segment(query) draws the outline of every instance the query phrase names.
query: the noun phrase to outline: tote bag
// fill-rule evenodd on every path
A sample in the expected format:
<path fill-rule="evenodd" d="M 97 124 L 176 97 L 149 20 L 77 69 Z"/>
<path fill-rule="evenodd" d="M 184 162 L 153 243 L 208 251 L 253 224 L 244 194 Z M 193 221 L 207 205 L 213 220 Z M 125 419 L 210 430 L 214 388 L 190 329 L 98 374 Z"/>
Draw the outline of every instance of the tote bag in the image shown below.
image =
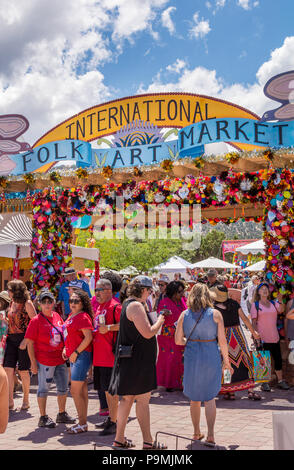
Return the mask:
<path fill-rule="evenodd" d="M 259 350 L 261 351 L 256 350 L 251 352 L 253 361 L 253 376 L 255 383 L 269 382 L 271 379 L 271 358 L 270 353 L 269 351 Z"/>

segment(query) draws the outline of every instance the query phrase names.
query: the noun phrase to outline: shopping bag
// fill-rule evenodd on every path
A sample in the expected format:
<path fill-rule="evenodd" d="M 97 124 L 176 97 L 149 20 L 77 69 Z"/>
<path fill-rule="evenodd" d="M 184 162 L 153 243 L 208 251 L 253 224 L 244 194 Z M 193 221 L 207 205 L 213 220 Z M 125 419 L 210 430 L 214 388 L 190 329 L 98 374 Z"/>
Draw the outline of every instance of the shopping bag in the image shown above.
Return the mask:
<path fill-rule="evenodd" d="M 251 351 L 253 362 L 253 377 L 255 382 L 260 383 L 265 382 L 269 382 L 271 379 L 271 359 L 270 352 L 268 351 L 261 350 Z"/>

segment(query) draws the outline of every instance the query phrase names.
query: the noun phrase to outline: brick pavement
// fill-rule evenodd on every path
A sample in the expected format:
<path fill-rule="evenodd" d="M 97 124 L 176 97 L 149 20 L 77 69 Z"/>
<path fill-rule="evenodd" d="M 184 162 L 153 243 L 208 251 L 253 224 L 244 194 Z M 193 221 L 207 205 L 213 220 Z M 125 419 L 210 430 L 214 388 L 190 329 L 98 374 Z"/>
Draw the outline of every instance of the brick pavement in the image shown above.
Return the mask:
<path fill-rule="evenodd" d="M 261 392 L 264 400 L 257 402 L 247 400 L 247 392 L 238 392 L 236 401 L 226 401 L 222 398 L 217 398 L 217 417 L 215 429 L 215 435 L 219 450 L 269 450 L 273 448 L 272 411 L 277 410 L 293 410 L 294 395 L 293 388 L 288 391 L 282 391 L 274 388 L 271 393 Z M 90 383 L 89 388 L 89 409 L 88 416 L 89 430 L 86 434 L 74 435 L 65 434 L 66 425 L 61 424 L 53 429 L 38 428 L 38 411 L 36 395 L 37 385 L 35 376 L 32 381 L 30 398 L 31 406 L 29 411 L 14 411 L 10 413 L 10 417 L 6 433 L 0 436 L 0 450 L 92 450 L 95 443 L 98 449 L 109 450 L 112 442 L 112 436 L 100 437 L 94 423 L 100 422 L 97 412 L 99 404 L 97 395 Z M 189 411 L 189 402 L 180 391 L 169 393 L 163 390 L 158 390 L 152 393 L 151 406 L 151 424 L 153 435 L 159 431 L 176 434 L 190 438 L 192 434 L 192 427 Z M 131 411 L 130 418 L 126 431 L 127 437 L 133 440 L 137 449 L 141 448 L 142 442 L 139 425 L 135 415 L 135 406 Z M 49 394 L 47 412 L 54 420 L 58 410 L 54 384 Z M 176 438 L 159 434 L 159 439 L 167 443 L 170 449 L 176 449 Z M 67 404 L 67 410 L 72 416 L 76 416 L 75 408 L 70 395 Z M 190 449 L 190 442 L 179 439 L 178 444 L 178 449 Z M 201 418 L 202 431 L 206 432 L 206 424 L 203 406 Z M 21 406 L 21 393 L 15 393 L 15 406 Z M 191 449 L 209 450 L 201 444 L 194 443 Z"/>
<path fill-rule="evenodd" d="M 217 414 L 215 429 L 215 437 L 218 450 L 273 450 L 272 412 L 294 410 L 294 387 L 287 391 L 283 391 L 273 387 L 271 392 L 260 392 L 259 385 L 255 390 L 261 393 L 263 399 L 259 401 L 248 400 L 246 392 L 236 392 L 236 401 L 227 401 L 222 398 L 216 398 Z M 66 433 L 66 425 L 60 424 L 54 429 L 37 428 L 39 416 L 36 396 L 37 388 L 37 379 L 35 375 L 32 379 L 30 402 L 31 406 L 28 412 L 22 411 L 11 412 L 7 429 L 4 435 L 0 435 L 0 450 L 93 450 L 95 443 L 97 450 L 110 450 L 114 436 L 102 437 L 98 435 L 99 430 L 95 429 L 95 424 L 105 419 L 98 416 L 99 402 L 96 391 L 89 384 L 88 433 L 76 435 L 70 435 Z M 151 428 L 154 438 L 157 432 L 162 432 L 180 435 L 190 439 L 193 432 L 190 416 L 188 399 L 179 391 L 169 393 L 163 390 L 153 391 L 150 404 L 151 416 Z M 142 446 L 142 440 L 139 425 L 136 417 L 134 404 L 132 408 L 126 430 L 126 436 L 131 439 L 139 450 Z M 54 384 L 47 401 L 47 412 L 50 417 L 55 420 L 58 410 Z M 159 440 L 166 443 L 171 450 L 176 448 L 176 437 L 158 435 Z M 76 417 L 76 411 L 70 393 L 67 402 L 67 410 L 70 415 Z M 190 449 L 190 441 L 179 439 L 177 448 L 181 450 Z M 207 430 L 203 405 L 200 419 L 202 432 Z M 199 443 L 193 443 L 192 450 L 212 450 Z M 15 394 L 15 405 L 19 407 L 22 401 L 20 392 Z M 251 342 L 249 333 L 245 328 L 244 333 L 250 346 Z"/>

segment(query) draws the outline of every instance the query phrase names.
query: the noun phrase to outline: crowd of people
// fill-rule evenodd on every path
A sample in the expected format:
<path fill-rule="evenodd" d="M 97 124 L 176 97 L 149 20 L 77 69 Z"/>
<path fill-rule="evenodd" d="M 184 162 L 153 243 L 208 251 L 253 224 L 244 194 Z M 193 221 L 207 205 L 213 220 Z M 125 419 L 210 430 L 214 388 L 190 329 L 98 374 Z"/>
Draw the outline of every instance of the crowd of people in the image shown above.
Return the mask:
<path fill-rule="evenodd" d="M 125 437 L 125 431 L 132 404 L 136 402 L 136 414 L 142 433 L 143 449 L 165 449 L 166 445 L 154 441 L 151 433 L 149 404 L 152 391 L 162 386 L 168 392 L 181 389 L 190 402 L 191 418 L 194 429 L 193 440 L 205 439 L 199 427 L 201 402 L 204 402 L 208 430 L 205 445 L 215 446 L 214 427 L 216 416 L 215 397 L 234 400 L 237 391 L 247 390 L 249 400 L 262 400 L 261 394 L 255 391 L 252 356 L 244 332 L 244 327 L 250 333 L 257 349 L 263 348 L 271 353 L 279 389 L 288 390 L 289 386 L 283 377 L 280 338 L 283 333 L 288 344 L 294 337 L 294 300 L 285 305 L 279 294 L 273 301 L 270 287 L 261 275 L 231 277 L 227 274 L 219 275 L 215 269 L 193 275 L 187 282 L 177 273 L 172 281 L 166 274 L 151 277 L 146 273 L 131 279 L 124 279 L 115 272 L 104 272 L 96 284 L 93 297 L 86 281 L 77 278 L 74 268 L 66 268 L 63 281 L 57 294 L 44 289 L 33 302 L 26 286 L 21 280 L 9 281 L 6 291 L 0 292 L 0 433 L 5 431 L 9 417 L 9 410 L 14 410 L 14 392 L 16 373 L 20 376 L 23 394 L 22 411 L 30 408 L 30 373 L 38 376 L 37 401 L 40 413 L 38 426 L 52 428 L 58 423 L 69 424 L 67 433 L 76 434 L 87 432 L 88 394 L 88 381 L 92 376 L 99 406 L 99 415 L 104 417 L 104 421 L 96 425 L 101 436 L 113 435 L 113 448 L 131 448 L 135 445 Z M 55 420 L 47 414 L 47 399 L 53 380 L 55 384 L 59 411 Z M 69 386 L 77 414 L 77 419 L 67 414 L 66 407 Z M 262 391 L 271 392 L 270 383 L 262 383 Z M 232 377 L 229 381 L 224 380 L 224 370 Z M 282 315 L 286 321 L 282 325 L 278 322 Z M 238 301 L 234 296 L 237 291 L 239 295 Z"/>

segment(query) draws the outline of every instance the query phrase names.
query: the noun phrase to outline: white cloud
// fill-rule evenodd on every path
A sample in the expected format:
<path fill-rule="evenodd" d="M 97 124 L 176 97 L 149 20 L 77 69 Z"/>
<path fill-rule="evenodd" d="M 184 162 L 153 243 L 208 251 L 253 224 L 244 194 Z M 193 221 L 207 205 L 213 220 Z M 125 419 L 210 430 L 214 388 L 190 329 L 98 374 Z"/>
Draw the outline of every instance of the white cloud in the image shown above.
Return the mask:
<path fill-rule="evenodd" d="M 258 6 L 259 5 L 259 1 L 258 0 L 254 1 L 250 0 L 238 0 L 237 3 L 237 5 L 241 7 L 245 10 L 250 10 L 250 9 Z"/>
<path fill-rule="evenodd" d="M 176 7 L 171 6 L 162 12 L 161 18 L 162 24 L 165 28 L 167 28 L 171 35 L 175 33 L 175 26 L 171 18 L 171 16 L 172 12 L 176 11 Z"/>
<path fill-rule="evenodd" d="M 256 75 L 256 81 L 252 84 L 243 84 L 237 83 L 227 84 L 222 78 L 218 76 L 215 70 L 210 70 L 203 67 L 198 67 L 191 69 L 186 65 L 181 69 L 181 73 L 177 81 L 171 82 L 164 82 L 160 73 L 156 75 L 152 83 L 146 87 L 140 86 L 138 93 L 173 92 L 189 92 L 197 94 L 202 94 L 226 100 L 246 108 L 260 116 L 267 110 L 273 108 L 273 101 L 268 99 L 264 94 L 263 89 L 267 81 L 272 77 L 280 73 L 294 69 L 294 36 L 285 39 L 281 47 L 274 50 L 271 54 L 269 60 L 262 64 L 259 68 Z M 173 69 L 180 60 L 179 58 L 175 63 L 167 67 L 167 69 Z"/>
<path fill-rule="evenodd" d="M 31 144 L 44 133 L 63 120 L 80 111 L 111 98 L 114 91 L 105 84 L 105 80 L 100 67 L 107 62 L 114 61 L 123 48 L 124 39 L 131 40 L 134 34 L 147 30 L 157 42 L 159 38 L 158 32 L 152 28 L 154 21 L 169 0 L 94 0 L 49 0 L 1 0 L 0 19 L 0 114 L 13 113 L 23 114 L 29 119 L 31 126 L 24 137 Z"/>
<path fill-rule="evenodd" d="M 202 39 L 203 38 L 209 33 L 211 29 L 208 20 L 201 19 L 200 21 L 199 16 L 199 12 L 196 12 L 193 16 L 193 21 L 194 23 L 189 31 L 190 37 L 198 39 Z"/>
<path fill-rule="evenodd" d="M 166 67 L 166 70 L 169 72 L 173 73 L 177 73 L 177 74 L 181 72 L 186 66 L 187 65 L 185 61 L 181 59 L 177 59 L 175 63 Z"/>

